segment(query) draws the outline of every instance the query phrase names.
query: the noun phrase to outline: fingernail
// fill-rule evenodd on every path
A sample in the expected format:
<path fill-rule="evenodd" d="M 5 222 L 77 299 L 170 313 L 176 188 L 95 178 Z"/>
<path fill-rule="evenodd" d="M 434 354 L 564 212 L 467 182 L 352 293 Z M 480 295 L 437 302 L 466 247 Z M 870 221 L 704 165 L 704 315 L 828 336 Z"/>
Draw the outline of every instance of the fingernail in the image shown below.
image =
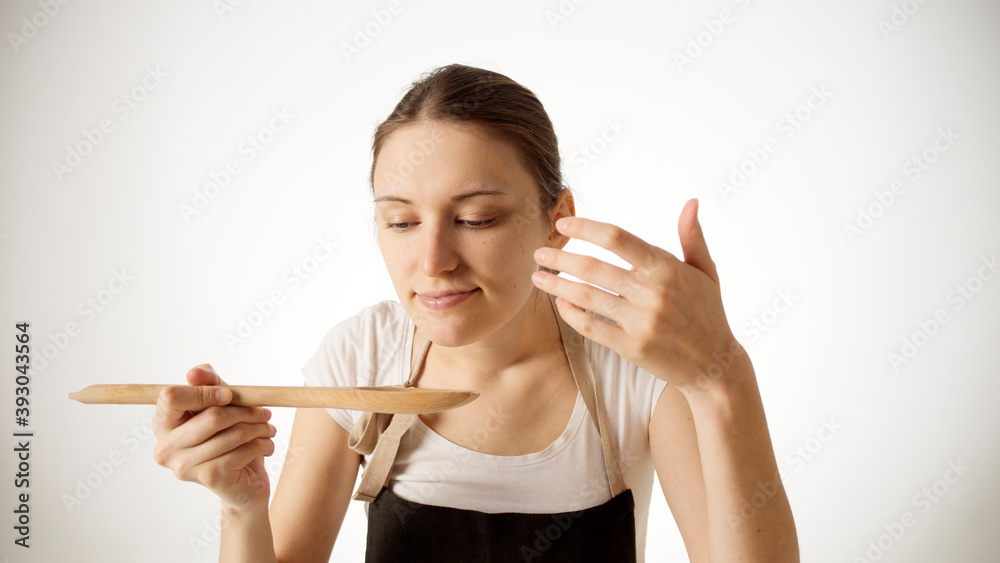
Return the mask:
<path fill-rule="evenodd" d="M 216 400 L 221 404 L 225 404 L 229 402 L 230 398 L 230 391 L 221 388 L 216 390 L 215 395 Z"/>

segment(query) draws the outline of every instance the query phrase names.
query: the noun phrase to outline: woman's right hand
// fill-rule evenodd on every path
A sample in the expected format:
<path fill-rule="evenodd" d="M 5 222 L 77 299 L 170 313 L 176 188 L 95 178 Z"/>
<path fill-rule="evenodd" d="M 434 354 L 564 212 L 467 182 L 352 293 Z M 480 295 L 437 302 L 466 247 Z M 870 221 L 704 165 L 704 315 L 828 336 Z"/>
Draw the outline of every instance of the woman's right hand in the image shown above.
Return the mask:
<path fill-rule="evenodd" d="M 166 386 L 159 395 L 153 419 L 153 431 L 157 438 L 154 454 L 155 462 L 172 470 L 178 479 L 200 483 L 214 492 L 225 503 L 238 508 L 261 502 L 266 506 L 270 495 L 270 485 L 263 458 L 275 452 L 272 437 L 276 434 L 274 426 L 268 423 L 271 413 L 267 408 L 257 407 L 226 406 L 232 399 L 232 393 L 225 388 L 225 383 L 209 364 L 202 364 L 190 370 L 186 377 L 189 385 Z"/>

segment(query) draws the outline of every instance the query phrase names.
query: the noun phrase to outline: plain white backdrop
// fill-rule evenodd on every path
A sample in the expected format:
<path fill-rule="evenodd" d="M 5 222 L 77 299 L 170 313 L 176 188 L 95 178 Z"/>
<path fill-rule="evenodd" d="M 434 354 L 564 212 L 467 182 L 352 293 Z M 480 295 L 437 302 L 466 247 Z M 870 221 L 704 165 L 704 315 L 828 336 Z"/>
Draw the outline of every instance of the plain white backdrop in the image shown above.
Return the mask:
<path fill-rule="evenodd" d="M 0 9 L 0 128 L 0 374 L 0 444 L 0 555 L 10 561 L 212 561 L 218 557 L 218 499 L 199 485 L 179 481 L 152 460 L 151 406 L 81 405 L 66 394 L 96 383 L 181 383 L 188 368 L 208 361 L 232 384 L 301 385 L 300 369 L 331 325 L 382 299 L 397 299 L 372 236 L 368 175 L 372 133 L 412 81 L 433 67 L 458 62 L 500 71 L 538 94 L 553 120 L 579 215 L 614 223 L 678 255 L 677 219 L 685 200 L 698 196 L 708 245 L 718 266 L 729 323 L 754 360 L 777 458 L 796 518 L 803 561 L 996 561 L 1000 501 L 997 343 L 1000 327 L 998 152 L 1000 148 L 1000 3 L 984 0 L 920 3 L 915 0 L 648 2 L 364 2 L 339 4 L 224 0 L 174 3 L 75 2 L 5 1 Z M 15 485 L 14 324 L 32 323 L 30 550 L 15 545 Z M 663 498 L 654 487 L 647 547 L 648 561 L 685 561 L 685 550 Z M 360 503 L 353 502 L 333 555 L 336 561 L 363 561 L 365 519 Z M 267 463 L 276 484 L 294 412 L 275 408 L 277 451 Z M 591 245 L 573 240 L 568 249 L 617 260 Z M 244 321 L 255 324 L 240 345 L 226 343 Z M 313 262 L 320 238 L 336 250 Z M 278 289 L 285 299 L 273 309 L 261 303 Z"/>

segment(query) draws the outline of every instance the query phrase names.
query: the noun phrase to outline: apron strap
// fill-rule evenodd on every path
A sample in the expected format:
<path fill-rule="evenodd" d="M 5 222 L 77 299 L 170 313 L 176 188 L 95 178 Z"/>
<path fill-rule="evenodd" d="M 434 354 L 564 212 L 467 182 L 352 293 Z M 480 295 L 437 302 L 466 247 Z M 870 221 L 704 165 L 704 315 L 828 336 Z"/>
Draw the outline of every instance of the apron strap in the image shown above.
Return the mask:
<path fill-rule="evenodd" d="M 376 424 L 380 414 L 366 411 L 356 421 L 350 434 L 348 444 L 351 449 L 363 455 L 372 455 L 370 462 L 363 474 L 361 482 L 352 499 L 372 502 L 388 481 L 392 466 L 396 456 L 401 438 L 413 423 L 417 415 L 411 414 L 388 414 L 388 426 Z M 413 365 L 409 376 L 404 385 L 391 387 L 410 387 L 420 371 L 431 343 L 428 338 L 423 344 Z"/>
<path fill-rule="evenodd" d="M 584 338 L 561 318 L 556 307 L 555 296 L 547 293 L 553 308 L 569 363 L 580 392 L 593 421 L 598 429 L 602 444 L 605 464 L 612 496 L 616 497 L 627 489 L 621 470 L 618 458 L 613 445 L 603 406 L 597 399 L 595 377 L 584 346 Z"/>
<path fill-rule="evenodd" d="M 373 502 L 382 488 L 386 486 L 398 449 L 400 440 L 415 420 L 417 415 L 413 414 L 395 414 L 392 419 L 387 429 L 381 435 L 374 450 L 370 463 L 363 473 L 361 482 L 352 499 Z"/>

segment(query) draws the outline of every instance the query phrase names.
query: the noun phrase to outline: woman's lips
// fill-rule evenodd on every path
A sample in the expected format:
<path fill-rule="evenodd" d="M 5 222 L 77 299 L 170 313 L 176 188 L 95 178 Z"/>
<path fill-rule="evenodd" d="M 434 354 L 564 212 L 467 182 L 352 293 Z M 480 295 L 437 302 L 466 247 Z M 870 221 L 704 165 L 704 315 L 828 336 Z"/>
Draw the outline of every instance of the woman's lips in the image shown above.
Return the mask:
<path fill-rule="evenodd" d="M 456 305 L 466 300 L 479 290 L 477 287 L 476 289 L 466 292 L 452 294 L 440 297 L 431 297 L 419 294 L 416 294 L 417 300 L 425 307 L 429 309 L 436 310 L 445 309 Z"/>

